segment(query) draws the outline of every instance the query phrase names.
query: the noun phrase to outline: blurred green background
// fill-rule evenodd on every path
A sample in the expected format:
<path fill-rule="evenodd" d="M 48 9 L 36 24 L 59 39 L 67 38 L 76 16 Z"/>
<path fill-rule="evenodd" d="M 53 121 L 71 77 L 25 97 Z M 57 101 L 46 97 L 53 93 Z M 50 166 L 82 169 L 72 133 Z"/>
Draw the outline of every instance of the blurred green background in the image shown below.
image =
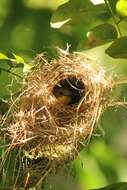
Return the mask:
<path fill-rule="evenodd" d="M 127 77 L 127 61 L 122 59 L 113 59 L 104 53 L 105 49 L 109 44 L 90 49 L 86 49 L 85 44 L 86 40 L 86 34 L 90 28 L 105 22 L 113 23 L 112 17 L 108 11 L 100 17 L 100 16 L 95 20 L 93 16 L 87 19 L 83 17 L 82 20 L 74 18 L 74 21 L 67 24 L 60 29 L 55 28 L 51 28 L 50 21 L 57 7 L 68 1 L 66 0 L 0 0 L 0 51 L 6 54 L 15 53 L 23 57 L 29 63 L 38 54 L 42 52 L 47 52 L 52 56 L 54 53 L 54 48 L 57 46 L 66 50 L 67 44 L 71 44 L 70 51 L 82 51 L 90 57 L 95 60 L 97 64 L 103 65 L 106 69 L 109 76 L 116 77 Z M 124 107 L 117 107 L 115 108 L 110 108 L 103 113 L 98 130 L 91 140 L 89 145 L 81 152 L 75 161 L 67 166 L 56 175 L 50 176 L 47 181 L 45 189 L 60 190 L 58 189 L 65 190 L 76 189 L 85 190 L 94 188 L 98 188 L 105 185 L 122 181 L 127 181 L 127 109 Z M 0 74 L 0 98 L 2 99 L 10 95 L 10 87 L 16 91 L 17 87 L 14 80 L 12 83 L 12 75 L 2 71 Z M 114 99 L 124 100 L 122 98 L 127 96 L 127 87 L 125 85 L 117 87 L 113 92 Z M 120 25 L 122 32 L 127 35 L 127 23 L 123 21 Z M 9 66 L 1 60 L 0 65 L 3 69 Z M 0 105 L 0 113 L 3 113 L 5 106 L 2 107 L 2 102 Z M 21 68 L 19 68 L 15 71 L 20 74 Z M 114 7 L 116 1 L 113 1 L 111 5 Z M 83 2 L 80 0 L 79 4 Z M 87 6 L 88 1 L 86 1 Z"/>

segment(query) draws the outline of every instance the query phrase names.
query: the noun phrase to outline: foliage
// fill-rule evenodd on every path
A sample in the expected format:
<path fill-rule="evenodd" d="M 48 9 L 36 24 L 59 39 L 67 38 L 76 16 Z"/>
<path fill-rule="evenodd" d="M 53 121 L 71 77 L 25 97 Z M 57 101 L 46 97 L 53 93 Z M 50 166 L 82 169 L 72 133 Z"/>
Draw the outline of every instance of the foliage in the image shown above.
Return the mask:
<path fill-rule="evenodd" d="M 127 183 L 123 183 L 125 182 L 121 183 L 123 182 L 119 183 L 118 183 L 111 185 L 108 186 L 103 188 L 99 188 L 98 190 L 115 190 L 113 189 L 118 190 L 125 190 L 127 187 Z M 97 189 L 96 188 L 96 190 L 97 190 Z"/>
<path fill-rule="evenodd" d="M 107 73 L 114 78 L 123 77 L 126 81 L 127 75 L 127 18 L 119 18 L 118 9 L 116 5 L 116 1 L 106 0 L 101 4 L 94 4 L 96 1 L 84 0 L 73 0 L 62 2 L 55 11 L 54 7 L 57 7 L 57 2 L 55 5 L 46 3 L 43 1 L 39 1 L 7 0 L 5 1 L 0 1 L 0 51 L 1 49 L 0 58 L 0 113 L 3 115 L 8 109 L 7 101 L 12 93 L 16 93 L 20 90 L 23 81 L 27 72 L 34 67 L 34 62 L 30 61 L 38 54 L 38 58 L 41 58 L 40 52 L 47 52 L 50 58 L 56 56 L 55 46 L 66 49 L 67 44 L 71 44 L 70 51 L 79 51 L 88 55 L 96 59 L 98 64 L 102 65 L 107 69 Z M 126 131 L 126 116 L 127 112 L 125 108 L 112 108 L 104 113 L 100 122 L 105 132 L 104 136 L 101 127 L 97 134 L 97 138 L 93 138 L 87 150 L 83 151 L 72 165 L 70 170 L 74 172 L 74 183 L 79 186 L 82 190 L 99 188 L 106 185 L 122 181 L 127 181 L 127 168 Z M 59 179 L 64 182 L 66 173 L 64 170 L 61 175 L 56 177 L 55 180 L 49 179 L 46 185 L 52 189 L 70 189 L 74 186 L 58 186 Z M 127 96 L 127 90 L 126 86 L 120 86 L 113 90 L 114 97 L 121 100 Z M 118 184 L 106 187 L 100 189 L 126 189 L 126 183 L 118 183 Z M 1 156 L 4 150 L 5 149 L 1 148 L 0 150 Z M 11 174 L 12 167 L 10 171 Z M 68 177 L 70 182 L 70 177 Z"/>

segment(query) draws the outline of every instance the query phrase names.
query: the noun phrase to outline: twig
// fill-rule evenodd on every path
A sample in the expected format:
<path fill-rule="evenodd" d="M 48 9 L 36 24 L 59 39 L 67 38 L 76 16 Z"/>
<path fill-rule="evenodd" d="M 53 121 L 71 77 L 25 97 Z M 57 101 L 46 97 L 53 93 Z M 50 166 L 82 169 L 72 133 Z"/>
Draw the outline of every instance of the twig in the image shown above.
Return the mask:
<path fill-rule="evenodd" d="M 120 29 L 119 25 L 115 17 L 109 2 L 109 0 L 104 0 L 105 2 L 106 7 L 108 8 L 112 16 L 114 22 L 119 33 L 120 37 L 122 37 L 122 33 Z"/>

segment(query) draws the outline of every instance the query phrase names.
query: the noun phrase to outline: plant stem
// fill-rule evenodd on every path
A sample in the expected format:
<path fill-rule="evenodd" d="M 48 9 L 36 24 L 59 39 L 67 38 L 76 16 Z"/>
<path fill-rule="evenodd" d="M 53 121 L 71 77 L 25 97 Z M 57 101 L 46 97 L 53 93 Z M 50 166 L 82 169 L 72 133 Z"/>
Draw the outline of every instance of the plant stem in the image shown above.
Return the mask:
<path fill-rule="evenodd" d="M 120 29 L 119 25 L 116 19 L 116 17 L 115 17 L 109 2 L 109 0 L 104 0 L 105 2 L 106 7 L 108 8 L 112 16 L 114 22 L 119 33 L 120 37 L 122 37 L 122 33 Z"/>

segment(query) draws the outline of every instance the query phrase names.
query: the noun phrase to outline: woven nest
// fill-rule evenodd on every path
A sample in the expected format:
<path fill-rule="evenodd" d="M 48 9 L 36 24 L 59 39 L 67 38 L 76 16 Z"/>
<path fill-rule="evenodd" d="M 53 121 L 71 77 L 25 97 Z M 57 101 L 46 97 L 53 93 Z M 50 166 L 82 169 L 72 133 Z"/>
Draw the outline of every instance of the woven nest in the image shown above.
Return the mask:
<path fill-rule="evenodd" d="M 104 69 L 99 67 L 93 66 L 90 60 L 84 56 L 70 55 L 66 52 L 60 52 L 59 58 L 50 62 L 50 65 L 44 57 L 41 57 L 41 64 L 38 64 L 37 68 L 28 75 L 24 89 L 13 105 L 12 114 L 9 116 L 10 120 L 7 128 L 6 129 L 6 134 L 11 140 L 11 149 L 20 149 L 24 158 L 30 162 L 35 162 L 38 160 L 48 160 L 46 166 L 39 166 L 39 172 L 41 167 L 44 167 L 46 171 L 53 166 L 56 167 L 62 163 L 67 162 L 75 158 L 75 157 L 82 147 L 82 146 L 91 136 L 95 129 L 101 114 L 107 102 L 106 97 L 111 88 L 111 82 L 106 78 Z M 43 172 L 44 176 L 45 172 Z"/>

